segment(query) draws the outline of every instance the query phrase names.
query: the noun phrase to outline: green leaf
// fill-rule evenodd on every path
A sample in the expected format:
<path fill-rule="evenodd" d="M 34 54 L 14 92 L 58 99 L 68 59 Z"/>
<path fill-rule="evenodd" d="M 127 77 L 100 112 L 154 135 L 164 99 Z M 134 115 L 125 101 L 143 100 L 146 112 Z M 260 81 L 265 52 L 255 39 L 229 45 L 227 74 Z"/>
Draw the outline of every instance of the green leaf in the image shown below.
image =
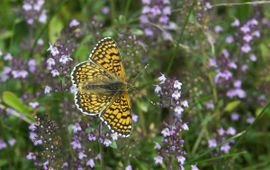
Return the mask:
<path fill-rule="evenodd" d="M 1 33 L 0 34 L 0 40 L 3 40 L 9 38 L 13 36 L 13 31 L 5 31 Z"/>
<path fill-rule="evenodd" d="M 228 112 L 230 112 L 234 110 L 241 102 L 242 101 L 236 100 L 234 101 L 233 101 L 227 104 L 224 110 Z"/>
<path fill-rule="evenodd" d="M 110 146 L 112 148 L 117 149 L 117 145 L 116 141 L 113 140 Z"/>
<path fill-rule="evenodd" d="M 28 119 L 24 120 L 28 122 L 28 123 L 32 123 L 34 120 L 33 116 L 29 113 L 29 108 L 25 106 L 17 96 L 13 93 L 9 91 L 4 91 L 2 97 L 5 104 L 14 109 L 20 113 L 21 113 Z M 20 118 L 20 114 L 15 114 L 15 116 L 19 116 Z"/>
<path fill-rule="evenodd" d="M 0 167 L 1 167 L 7 164 L 9 162 L 5 159 L 0 159 Z"/>
<path fill-rule="evenodd" d="M 55 18 L 54 16 L 49 24 L 49 38 L 50 42 L 54 43 L 58 38 L 59 37 L 64 26 L 61 19 L 59 19 L 56 15 Z"/>

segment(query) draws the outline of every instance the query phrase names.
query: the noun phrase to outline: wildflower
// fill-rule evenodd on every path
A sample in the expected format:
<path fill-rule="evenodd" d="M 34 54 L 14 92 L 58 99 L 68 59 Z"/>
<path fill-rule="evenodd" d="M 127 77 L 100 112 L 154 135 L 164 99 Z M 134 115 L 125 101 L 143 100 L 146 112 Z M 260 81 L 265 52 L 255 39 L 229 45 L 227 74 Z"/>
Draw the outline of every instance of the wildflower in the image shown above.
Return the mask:
<path fill-rule="evenodd" d="M 158 150 L 162 148 L 161 147 L 159 143 L 155 142 L 155 144 L 154 148 Z"/>
<path fill-rule="evenodd" d="M 45 86 L 45 88 L 44 93 L 47 94 L 51 92 L 52 88 L 49 86 Z"/>
<path fill-rule="evenodd" d="M 178 156 L 177 159 L 178 162 L 182 165 L 183 165 L 186 159 L 186 158 L 182 156 Z"/>
<path fill-rule="evenodd" d="M 51 73 L 53 77 L 59 76 L 60 74 L 58 70 L 54 69 L 50 71 L 52 72 Z"/>
<path fill-rule="evenodd" d="M 161 91 L 161 87 L 159 85 L 155 85 L 155 93 L 159 94 Z"/>
<path fill-rule="evenodd" d="M 37 129 L 36 125 L 35 124 L 31 124 L 28 128 L 29 130 L 34 131 Z"/>
<path fill-rule="evenodd" d="M 159 83 L 162 84 L 166 81 L 166 78 L 164 74 L 160 74 L 162 75 L 157 79 L 161 82 Z"/>
<path fill-rule="evenodd" d="M 53 46 L 55 45 L 49 44 L 50 45 L 47 51 L 50 51 L 52 55 L 53 56 L 57 56 L 55 55 L 59 54 L 59 52 L 57 48 L 58 47 Z"/>
<path fill-rule="evenodd" d="M 81 144 L 78 139 L 77 137 L 74 137 L 71 143 L 73 150 L 80 149 L 82 148 Z"/>
<path fill-rule="evenodd" d="M 215 58 L 213 57 L 211 58 L 209 58 L 209 66 L 212 67 L 217 67 L 217 63 Z"/>
<path fill-rule="evenodd" d="M 206 103 L 205 105 L 207 109 L 214 109 L 214 104 L 212 100 L 211 100 L 207 102 Z"/>
<path fill-rule="evenodd" d="M 62 55 L 59 61 L 61 62 L 59 63 L 65 64 L 69 61 L 70 61 L 74 60 L 69 56 L 65 55 Z"/>
<path fill-rule="evenodd" d="M 95 134 L 91 133 L 89 134 L 88 135 L 88 140 L 91 141 L 95 141 L 96 139 L 96 138 Z"/>
<path fill-rule="evenodd" d="M 178 115 L 180 116 L 184 110 L 181 106 L 177 106 L 176 108 L 175 106 L 174 112 Z"/>
<path fill-rule="evenodd" d="M 236 130 L 232 127 L 229 127 L 226 132 L 228 135 L 235 135 L 236 134 Z"/>
<path fill-rule="evenodd" d="M 175 80 L 174 84 L 174 88 L 177 89 L 181 90 L 182 83 L 177 80 Z"/>
<path fill-rule="evenodd" d="M 28 160 L 36 160 L 36 155 L 34 153 L 30 152 L 29 152 L 26 157 Z"/>
<path fill-rule="evenodd" d="M 252 53 L 249 57 L 250 60 L 253 61 L 253 62 L 257 60 L 257 57 L 253 54 Z"/>
<path fill-rule="evenodd" d="M 86 157 L 86 154 L 82 151 L 83 152 L 79 152 L 78 157 L 80 159 L 82 159 Z"/>
<path fill-rule="evenodd" d="M 86 164 L 88 166 L 92 168 L 96 167 L 95 166 L 94 160 L 93 159 L 89 159 Z"/>
<path fill-rule="evenodd" d="M 52 58 L 48 58 L 47 61 L 48 66 L 50 66 L 50 67 L 54 65 L 55 65 L 55 60 Z"/>
<path fill-rule="evenodd" d="M 8 140 L 8 142 L 10 146 L 14 146 L 16 142 L 17 141 L 13 138 L 12 138 Z"/>
<path fill-rule="evenodd" d="M 215 26 L 214 30 L 215 28 L 215 32 L 219 33 L 219 32 L 223 31 L 223 29 L 220 25 L 216 25 L 218 26 Z"/>
<path fill-rule="evenodd" d="M 198 170 L 200 169 L 196 166 L 198 165 L 191 165 L 191 170 Z"/>
<path fill-rule="evenodd" d="M 225 130 L 223 128 L 219 128 L 221 129 L 218 129 L 218 133 L 221 137 L 222 136 L 225 134 Z"/>
<path fill-rule="evenodd" d="M 248 43 L 252 40 L 252 36 L 251 36 L 247 34 L 243 37 L 244 41 L 246 41 Z"/>
<path fill-rule="evenodd" d="M 132 120 L 134 123 L 138 122 L 138 116 L 136 114 L 132 114 Z"/>
<path fill-rule="evenodd" d="M 132 170 L 132 167 L 129 163 L 129 165 L 125 167 L 125 170 Z"/>
<path fill-rule="evenodd" d="M 69 24 L 69 27 L 75 27 L 79 25 L 80 24 L 78 20 L 74 19 L 73 18 Z"/>
<path fill-rule="evenodd" d="M 173 95 L 172 93 L 172 98 L 175 98 L 173 99 L 178 100 L 181 96 L 181 92 L 179 91 L 174 91 Z"/>
<path fill-rule="evenodd" d="M 10 53 L 8 53 L 4 56 L 4 60 L 12 60 L 13 57 L 12 56 Z"/>
<path fill-rule="evenodd" d="M 252 116 L 248 116 L 248 119 L 247 117 L 246 121 L 248 124 L 252 124 L 255 120 L 256 119 Z"/>
<path fill-rule="evenodd" d="M 39 105 L 39 103 L 37 102 L 29 102 L 29 106 L 33 108 L 34 109 L 38 107 Z"/>
<path fill-rule="evenodd" d="M 77 133 L 77 132 L 82 130 L 80 124 L 78 123 L 74 123 L 76 124 L 72 126 L 74 127 L 71 129 L 73 129 L 73 133 Z"/>
<path fill-rule="evenodd" d="M 1 150 L 7 147 L 6 143 L 1 139 L 0 140 L 0 150 Z"/>
<path fill-rule="evenodd" d="M 189 130 L 189 128 L 187 124 L 185 122 L 182 126 L 183 130 Z"/>
<path fill-rule="evenodd" d="M 230 25 L 236 27 L 240 26 L 240 21 L 239 20 L 235 18 L 232 24 Z"/>
<path fill-rule="evenodd" d="M 40 15 L 38 20 L 39 22 L 44 24 L 45 22 L 46 24 L 47 18 L 46 12 L 47 11 L 43 10 Z"/>
<path fill-rule="evenodd" d="M 159 156 L 157 156 L 153 159 L 155 160 L 155 164 L 162 164 L 163 162 L 163 157 Z"/>
<path fill-rule="evenodd" d="M 240 116 L 238 113 L 234 112 L 233 114 L 232 112 L 231 118 L 234 122 L 235 121 L 239 120 Z"/>
<path fill-rule="evenodd" d="M 208 146 L 209 148 L 213 148 L 217 146 L 217 143 L 216 139 L 209 139 L 208 142 Z"/>
<path fill-rule="evenodd" d="M 226 36 L 225 42 L 229 44 L 233 43 L 234 39 L 233 36 L 228 36 L 227 38 Z"/>
<path fill-rule="evenodd" d="M 106 147 L 110 146 L 112 143 L 109 139 L 105 139 L 103 143 Z"/>
<path fill-rule="evenodd" d="M 36 68 L 36 63 L 34 59 L 30 59 L 28 62 L 29 71 L 33 73 L 35 72 Z"/>
<path fill-rule="evenodd" d="M 101 11 L 102 11 L 102 13 L 106 15 L 106 13 L 107 15 L 110 11 L 109 7 L 105 6 L 106 7 L 103 7 Z"/>
<path fill-rule="evenodd" d="M 164 128 L 161 132 L 161 133 L 164 137 L 171 136 L 170 130 L 168 128 Z"/>
<path fill-rule="evenodd" d="M 116 133 L 112 133 L 111 136 L 113 140 L 117 140 L 118 138 L 118 134 Z"/>
<path fill-rule="evenodd" d="M 220 151 L 225 152 L 223 153 L 228 153 L 231 148 L 229 144 L 227 143 L 223 145 L 222 145 L 220 149 Z"/>

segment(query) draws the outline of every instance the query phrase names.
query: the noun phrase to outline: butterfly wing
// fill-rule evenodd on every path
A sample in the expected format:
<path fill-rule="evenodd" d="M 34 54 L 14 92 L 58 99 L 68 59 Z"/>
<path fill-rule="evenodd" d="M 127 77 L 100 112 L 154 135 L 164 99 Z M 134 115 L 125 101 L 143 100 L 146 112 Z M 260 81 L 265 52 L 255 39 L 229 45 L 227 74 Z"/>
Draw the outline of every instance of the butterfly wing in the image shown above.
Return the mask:
<path fill-rule="evenodd" d="M 85 114 L 91 115 L 95 115 L 100 113 L 108 106 L 111 101 L 112 97 L 112 95 L 108 94 L 104 94 L 94 90 L 90 90 L 88 91 L 81 88 L 86 84 L 92 84 L 97 83 L 101 81 L 110 81 L 112 77 L 105 71 L 95 64 L 89 61 L 85 62 L 82 62 L 75 66 L 71 74 L 72 82 L 75 85 L 76 89 L 75 99 L 75 103 L 78 109 Z"/>
<path fill-rule="evenodd" d="M 130 100 L 129 96 L 127 92 L 121 92 L 123 93 L 116 94 L 111 103 L 103 112 L 100 116 L 101 120 L 105 122 L 110 129 L 115 132 L 122 136 L 126 137 L 130 135 L 132 124 L 131 113 Z"/>
<path fill-rule="evenodd" d="M 118 48 L 114 40 L 113 40 L 109 37 L 108 37 L 99 41 L 98 43 L 90 55 L 89 60 L 93 60 L 92 61 L 100 66 L 110 73 L 117 77 L 119 79 L 123 81 L 125 81 L 125 74 L 121 59 L 120 53 Z"/>

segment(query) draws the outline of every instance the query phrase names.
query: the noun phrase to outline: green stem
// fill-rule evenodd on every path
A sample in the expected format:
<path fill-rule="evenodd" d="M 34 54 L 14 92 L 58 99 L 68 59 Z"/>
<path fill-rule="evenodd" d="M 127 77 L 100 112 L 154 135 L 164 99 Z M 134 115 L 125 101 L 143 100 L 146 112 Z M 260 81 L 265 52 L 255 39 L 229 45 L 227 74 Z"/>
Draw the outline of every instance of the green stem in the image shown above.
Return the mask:
<path fill-rule="evenodd" d="M 182 41 L 184 32 L 188 22 L 190 16 L 195 6 L 196 2 L 196 0 L 194 0 L 189 10 L 188 14 L 185 19 L 184 24 L 181 31 L 179 41 L 180 42 Z M 174 47 L 173 56 L 172 56 L 170 61 L 168 65 L 166 73 L 168 74 L 170 71 L 173 63 L 176 56 L 176 48 L 178 47 L 178 43 L 176 42 L 177 43 Z"/>
<path fill-rule="evenodd" d="M 104 169 L 104 152 L 102 144 L 99 142 L 99 146 L 100 156 L 100 169 Z M 100 122 L 99 127 L 99 139 L 101 137 L 102 133 L 102 122 Z"/>

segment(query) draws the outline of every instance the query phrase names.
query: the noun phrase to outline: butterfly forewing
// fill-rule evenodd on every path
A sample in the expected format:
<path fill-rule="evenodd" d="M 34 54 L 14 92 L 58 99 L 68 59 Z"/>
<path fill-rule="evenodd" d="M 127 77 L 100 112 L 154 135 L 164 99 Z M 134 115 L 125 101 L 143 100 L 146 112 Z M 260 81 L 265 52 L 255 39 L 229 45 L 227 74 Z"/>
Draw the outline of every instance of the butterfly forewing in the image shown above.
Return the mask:
<path fill-rule="evenodd" d="M 124 81 L 125 81 L 125 74 L 121 59 L 120 54 L 120 53 L 115 42 L 115 41 L 110 38 L 104 38 L 98 43 L 92 52 L 89 58 L 91 60 L 99 65 L 110 73 L 114 75 L 118 78 Z"/>

